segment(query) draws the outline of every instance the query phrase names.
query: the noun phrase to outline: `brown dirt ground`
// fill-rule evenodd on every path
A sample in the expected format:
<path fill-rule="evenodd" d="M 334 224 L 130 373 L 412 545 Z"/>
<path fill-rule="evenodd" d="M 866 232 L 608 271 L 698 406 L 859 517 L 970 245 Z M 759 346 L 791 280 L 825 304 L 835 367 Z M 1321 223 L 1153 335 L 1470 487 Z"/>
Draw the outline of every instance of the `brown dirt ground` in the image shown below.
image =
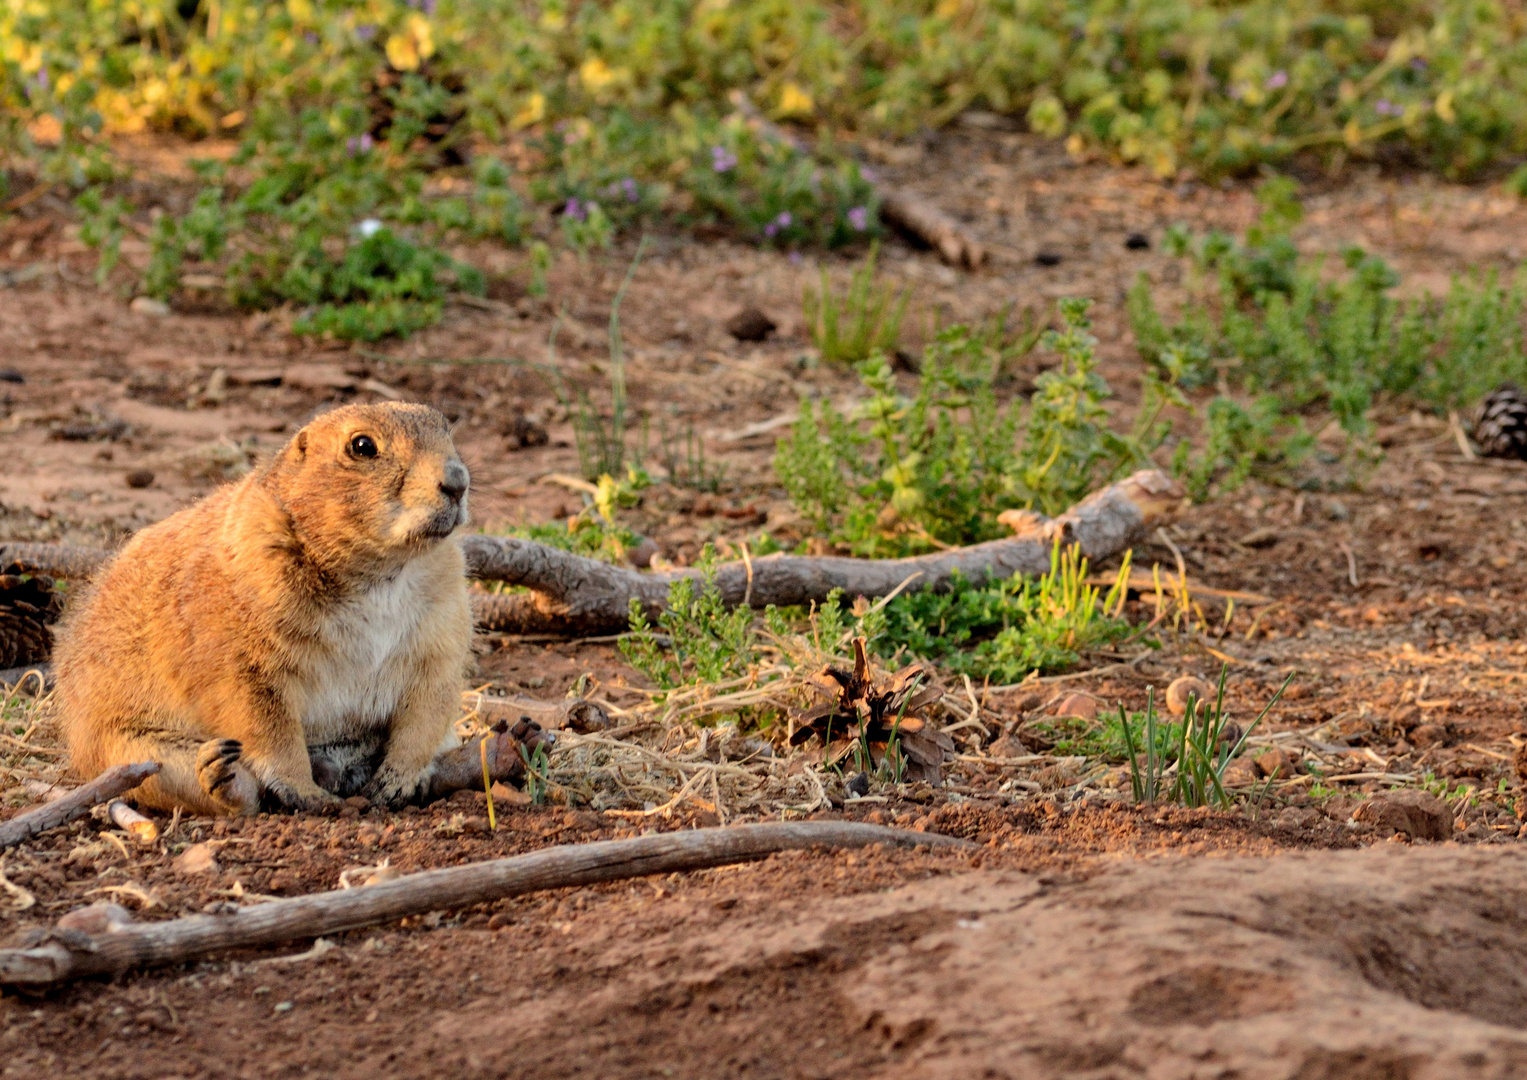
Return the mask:
<path fill-rule="evenodd" d="M 1170 532 L 1192 575 L 1212 586 L 1263 593 L 1276 603 L 1205 611 L 1213 632 L 1169 638 L 1160 654 L 982 702 L 988 715 L 1034 743 L 1041 698 L 1067 688 L 1134 705 L 1182 671 L 1212 677 L 1228 662 L 1231 709 L 1243 720 L 1294 670 L 1298 680 L 1269 718 L 1275 740 L 1354 780 L 1287 779 L 1246 815 L 1129 808 L 1077 787 L 1065 764 L 1021 772 L 971 762 L 954 773 L 950 791 L 836 810 L 848 816 L 971 837 L 979 856 L 921 852 L 804 853 L 735 868 L 523 898 L 341 936 L 325 955 L 288 962 L 257 953 L 0 1000 L 0 1076 L 165 1077 L 356 1075 L 860 1076 L 865 1075 L 1344 1077 L 1514 1076 L 1527 1071 L 1521 960 L 1527 945 L 1512 738 L 1527 727 L 1521 704 L 1526 465 L 1466 460 L 1442 423 L 1392 409 L 1380 416 L 1387 455 L 1361 489 L 1296 491 L 1260 486 L 1192 511 Z M 443 324 L 400 344 L 331 350 L 290 338 L 277 316 L 240 317 L 188 294 L 165 319 L 138 314 L 88 282 L 93 263 L 50 196 L 0 227 L 0 362 L 26 379 L 0 385 L 0 537 L 112 543 L 209 491 L 229 463 L 269 450 L 327 402 L 376 396 L 362 379 L 446 410 L 473 471 L 478 523 L 555 520 L 578 508 L 576 495 L 542 478 L 577 469 L 570 422 L 541 376 L 554 306 L 567 310 L 556 358 L 565 379 L 598 395 L 605 376 L 604 320 L 630 251 L 554 268 L 550 304 L 516 295 L 511 252 L 466 252 L 502 278 L 494 291 L 516 314 L 452 306 Z M 634 279 L 623 313 L 636 405 L 698 429 L 726 479 L 713 497 L 659 486 L 629 521 L 682 563 L 706 541 L 800 533 L 768 467 L 775 433 L 735 439 L 745 427 L 792 411 L 800 394 L 857 397 L 852 376 L 812 364 L 798 302 L 818 263 L 735 245 L 662 237 Z M 913 339 L 935 318 L 974 318 L 1067 295 L 1094 295 L 1105 371 L 1127 409 L 1139 390 L 1121 299 L 1139 269 L 1169 280 L 1165 256 L 1125 250 L 1123 237 L 1180 222 L 1239 230 L 1255 215 L 1249 187 L 1161 186 L 1132 171 L 1071 163 L 1056 147 L 1018 135 L 956 131 L 881 167 L 963 217 L 995 253 L 987 270 L 960 275 L 898 242 L 886 245 L 886 271 L 914 288 Z M 563 808 L 502 807 L 499 831 L 486 832 L 481 795 L 416 811 L 179 824 L 155 850 L 124 849 L 88 819 L 10 852 L 0 872 L 38 899 L 28 912 L 0 911 L 0 936 L 50 922 L 69 908 L 109 895 L 158 919 L 241 894 L 287 895 L 334 887 L 341 870 L 386 859 L 408 871 L 632 832 L 629 819 Z M 1359 174 L 1313 183 L 1303 240 L 1326 251 L 1357 241 L 1393 260 L 1417 292 L 1473 267 L 1513 267 L 1527 248 L 1527 208 L 1497 192 L 1419 178 Z M 551 698 L 590 671 L 612 692 L 637 676 L 604 644 L 501 640 L 479 643 L 480 682 Z M 1398 778 L 1430 776 L 1490 796 L 1458 802 L 1459 842 L 1410 848 L 1346 821 L 1356 800 Z M 743 303 L 757 303 L 781 326 L 768 343 L 739 346 L 721 326 Z M 219 872 L 190 879 L 174 871 L 172 853 L 200 838 L 217 842 Z M 294 364 L 325 364 L 346 389 L 295 387 Z M 550 430 L 546 446 L 515 448 L 513 420 L 524 414 Z M 129 429 L 81 441 L 61 437 L 66 426 L 119 419 Z M 1175 566 L 1173 551 L 1154 540 L 1135 561 Z M 708 825 L 707 816 L 679 813 L 646 827 Z M 125 474 L 147 467 L 150 487 L 127 488 Z M 229 378 L 220 401 L 205 391 L 219 369 Z"/>

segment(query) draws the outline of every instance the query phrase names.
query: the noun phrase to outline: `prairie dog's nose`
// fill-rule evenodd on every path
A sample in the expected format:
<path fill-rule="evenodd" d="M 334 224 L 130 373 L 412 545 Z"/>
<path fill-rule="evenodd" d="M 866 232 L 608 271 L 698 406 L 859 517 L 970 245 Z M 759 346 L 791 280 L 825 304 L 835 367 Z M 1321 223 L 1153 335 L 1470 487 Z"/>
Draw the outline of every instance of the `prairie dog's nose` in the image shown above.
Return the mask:
<path fill-rule="evenodd" d="M 439 486 L 440 491 L 453 500 L 459 502 L 465 494 L 469 485 L 469 473 L 464 464 L 458 459 L 451 459 L 446 462 Z"/>

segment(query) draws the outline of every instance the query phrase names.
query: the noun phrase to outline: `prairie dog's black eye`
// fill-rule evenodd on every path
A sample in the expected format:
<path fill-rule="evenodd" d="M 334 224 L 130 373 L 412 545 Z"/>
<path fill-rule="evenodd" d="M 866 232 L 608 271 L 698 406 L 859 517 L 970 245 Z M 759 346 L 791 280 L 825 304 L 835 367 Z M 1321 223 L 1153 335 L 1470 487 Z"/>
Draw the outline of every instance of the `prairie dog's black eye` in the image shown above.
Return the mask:
<path fill-rule="evenodd" d="M 350 441 L 349 446 L 349 453 L 354 457 L 368 459 L 375 458 L 379 452 L 377 444 L 371 436 L 362 434 L 354 436 Z"/>

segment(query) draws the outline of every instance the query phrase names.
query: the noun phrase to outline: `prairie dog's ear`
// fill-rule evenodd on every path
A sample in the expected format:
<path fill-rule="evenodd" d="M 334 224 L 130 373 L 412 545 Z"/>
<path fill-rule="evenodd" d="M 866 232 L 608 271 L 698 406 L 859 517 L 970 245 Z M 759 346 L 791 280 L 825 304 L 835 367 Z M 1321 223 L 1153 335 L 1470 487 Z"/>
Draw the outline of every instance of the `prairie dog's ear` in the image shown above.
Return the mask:
<path fill-rule="evenodd" d="M 305 456 L 308 444 L 308 431 L 305 428 L 297 433 L 293 443 L 294 448 L 296 455 L 300 458 Z"/>

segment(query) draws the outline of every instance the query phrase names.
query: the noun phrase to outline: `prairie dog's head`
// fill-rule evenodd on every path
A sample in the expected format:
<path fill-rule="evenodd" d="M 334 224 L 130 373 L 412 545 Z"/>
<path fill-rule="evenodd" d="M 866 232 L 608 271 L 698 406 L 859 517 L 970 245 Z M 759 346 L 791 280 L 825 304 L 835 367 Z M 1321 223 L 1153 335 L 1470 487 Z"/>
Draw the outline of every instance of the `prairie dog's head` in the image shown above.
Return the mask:
<path fill-rule="evenodd" d="M 469 473 L 456 450 L 445 416 L 424 405 L 382 403 L 344 406 L 321 415 L 300 430 L 272 463 L 268 478 L 305 543 L 328 562 L 387 563 L 404 560 L 440 542 L 468 520 Z"/>

